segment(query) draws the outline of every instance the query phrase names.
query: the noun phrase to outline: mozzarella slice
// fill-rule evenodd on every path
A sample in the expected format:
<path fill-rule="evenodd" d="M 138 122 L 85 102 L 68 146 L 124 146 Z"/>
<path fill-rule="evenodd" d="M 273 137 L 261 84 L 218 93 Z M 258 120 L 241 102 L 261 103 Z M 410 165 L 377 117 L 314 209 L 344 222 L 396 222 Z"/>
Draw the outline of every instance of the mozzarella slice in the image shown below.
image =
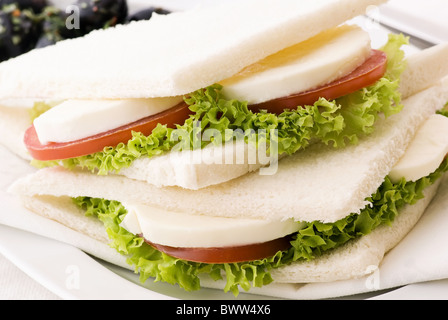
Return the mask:
<path fill-rule="evenodd" d="M 145 239 L 157 244 L 175 247 L 201 248 L 239 246 L 265 242 L 283 237 L 301 229 L 302 225 L 290 219 L 285 221 L 273 221 L 257 219 L 241 219 L 194 215 L 170 211 L 158 208 L 141 205 L 125 205 L 128 212 L 121 224 L 125 229 L 134 234 L 142 234 Z"/>
<path fill-rule="evenodd" d="M 404 155 L 391 171 L 389 175 L 392 182 L 397 182 L 403 177 L 408 181 L 415 181 L 432 173 L 439 167 L 448 152 L 448 118 L 437 114 L 430 117 L 422 126 L 418 131 L 415 137 L 409 146 Z"/>
<path fill-rule="evenodd" d="M 329 83 L 350 73 L 363 63 L 371 53 L 371 43 L 369 35 L 359 27 L 345 25 L 324 32 L 308 40 L 288 48 L 268 57 L 261 61 L 244 69 L 238 74 L 222 82 L 224 95 L 229 99 L 236 99 L 253 104 L 259 103 L 306 91 Z"/>
<path fill-rule="evenodd" d="M 166 98 L 134 99 L 100 100 L 67 100 L 57 105 L 34 120 L 34 124 L 38 138 L 42 145 L 51 142 L 56 142 L 60 143 L 74 141 L 85 138 L 114 129 L 141 119 L 164 111 L 174 106 L 182 101 L 182 97 L 170 97 Z"/>

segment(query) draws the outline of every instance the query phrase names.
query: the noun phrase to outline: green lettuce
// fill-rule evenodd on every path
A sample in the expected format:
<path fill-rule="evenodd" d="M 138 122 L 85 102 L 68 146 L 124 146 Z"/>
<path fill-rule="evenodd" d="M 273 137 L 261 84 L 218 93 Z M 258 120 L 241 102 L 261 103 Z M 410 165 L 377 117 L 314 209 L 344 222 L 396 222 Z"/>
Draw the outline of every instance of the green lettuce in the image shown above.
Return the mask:
<path fill-rule="evenodd" d="M 275 142 L 279 150 L 267 150 L 284 154 L 292 154 L 316 141 L 339 147 L 356 143 L 361 136 L 372 133 L 374 125 L 380 115 L 390 116 L 402 111 L 401 97 L 398 91 L 400 76 L 405 67 L 404 54 L 400 48 L 409 41 L 403 35 L 390 35 L 388 43 L 381 49 L 387 54 L 388 59 L 386 75 L 373 85 L 333 101 L 321 98 L 311 106 L 299 106 L 294 110 L 286 110 L 278 115 L 261 110 L 255 113 L 249 110 L 246 102 L 224 99 L 221 93 L 221 86 L 217 84 L 194 92 L 184 99 L 194 113 L 183 124 L 172 128 L 159 124 L 148 137 L 134 131 L 132 138 L 126 143 L 122 143 L 114 147 L 106 147 L 103 151 L 89 155 L 60 161 L 41 162 L 33 161 L 34 165 L 40 167 L 60 164 L 68 168 L 81 167 L 100 174 L 115 173 L 131 165 L 133 161 L 143 156 L 150 157 L 163 154 L 176 147 L 181 150 L 202 148 L 211 143 L 223 143 L 235 138 L 245 139 L 249 143 L 271 145 L 271 130 L 276 130 Z M 221 140 L 204 141 L 198 139 L 198 133 L 212 128 L 221 134 Z M 180 131 L 187 133 L 189 139 L 179 139 L 176 134 Z M 240 136 L 228 135 L 229 130 L 233 132 L 240 132 Z"/>
<path fill-rule="evenodd" d="M 409 182 L 404 179 L 395 184 L 387 177 L 376 193 L 366 199 L 369 203 L 357 214 L 351 214 L 345 218 L 333 223 L 324 223 L 317 221 L 303 223 L 303 228 L 293 236 L 290 249 L 265 259 L 242 263 L 209 264 L 186 261 L 169 256 L 153 248 L 145 242 L 143 238 L 132 234 L 120 226 L 127 212 L 125 208 L 120 202 L 88 197 L 80 197 L 73 199 L 75 204 L 85 210 L 87 215 L 96 217 L 103 222 L 111 241 L 110 245 L 120 253 L 128 257 L 127 262 L 135 268 L 135 272 L 140 274 L 140 281 L 144 282 L 149 278 L 159 281 L 175 284 L 188 291 L 201 289 L 199 275 L 207 274 L 216 281 L 225 278 L 226 283 L 224 291 L 238 295 L 240 289 L 247 291 L 252 287 L 261 287 L 272 282 L 270 270 L 298 261 L 309 261 L 352 240 L 368 234 L 381 225 L 391 225 L 402 207 L 406 205 L 412 205 L 424 197 L 423 190 L 437 181 L 448 168 L 448 160 L 445 159 L 438 169 L 433 173 L 414 182 Z"/>
<path fill-rule="evenodd" d="M 437 115 L 438 114 L 448 117 L 448 101 L 443 108 L 437 111 Z"/>
<path fill-rule="evenodd" d="M 28 112 L 30 117 L 31 123 L 42 114 L 51 109 L 54 105 L 49 103 L 43 102 L 35 102 L 33 106 Z"/>

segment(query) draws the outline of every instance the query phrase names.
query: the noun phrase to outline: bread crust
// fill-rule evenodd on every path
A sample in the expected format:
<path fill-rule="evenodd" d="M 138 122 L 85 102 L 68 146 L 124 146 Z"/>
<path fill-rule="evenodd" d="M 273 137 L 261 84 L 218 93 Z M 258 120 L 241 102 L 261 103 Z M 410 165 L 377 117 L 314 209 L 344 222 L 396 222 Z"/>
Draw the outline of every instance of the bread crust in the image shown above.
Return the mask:
<path fill-rule="evenodd" d="M 294 44 L 305 40 L 325 30 L 338 25 L 354 17 L 365 13 L 366 6 L 383 4 L 387 0 L 282 0 L 280 6 L 278 0 L 246 0 L 235 2 L 223 2 L 219 5 L 152 17 L 150 21 L 141 21 L 104 30 L 97 30 L 84 37 L 62 41 L 53 46 L 30 52 L 0 64 L 0 99 L 24 97 L 58 99 L 81 98 L 145 98 L 183 95 L 218 82 L 235 74 L 246 66 Z"/>

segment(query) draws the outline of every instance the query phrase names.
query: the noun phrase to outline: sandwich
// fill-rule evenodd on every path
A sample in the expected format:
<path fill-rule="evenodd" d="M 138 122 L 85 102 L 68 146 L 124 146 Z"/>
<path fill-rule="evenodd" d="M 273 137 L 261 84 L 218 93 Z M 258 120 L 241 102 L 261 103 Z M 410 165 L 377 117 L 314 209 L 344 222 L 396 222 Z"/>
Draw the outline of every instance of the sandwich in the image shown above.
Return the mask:
<path fill-rule="evenodd" d="M 417 222 L 435 194 L 447 166 L 444 156 L 447 149 L 447 143 L 428 143 L 428 127 L 437 131 L 446 127 L 446 119 L 435 111 L 443 106 L 446 88 L 433 87 L 404 101 L 404 109 L 400 117 L 392 116 L 381 124 L 381 129 L 361 140 L 357 145 L 338 150 L 317 144 L 280 161 L 276 175 L 260 175 L 254 172 L 221 184 L 196 190 L 160 187 L 118 175 L 98 176 L 82 170 L 70 170 L 60 167 L 45 168 L 19 180 L 11 186 L 10 191 L 19 197 L 28 209 L 64 225 L 113 248 L 116 252 L 109 252 L 100 246 L 88 252 L 107 261 L 126 266 L 139 274 L 142 282 L 152 279 L 178 285 L 188 291 L 198 290 L 201 286 L 219 288 L 238 294 L 242 288 L 250 292 L 261 288 L 263 294 L 282 296 L 280 292 L 269 291 L 270 284 L 328 283 L 364 277 L 379 266 L 385 254 L 397 244 Z M 421 154 L 422 140 L 424 145 L 437 145 L 441 151 L 429 153 L 433 166 L 424 165 L 424 171 L 414 169 L 421 166 L 400 159 L 415 158 L 415 154 Z M 412 156 L 407 156 L 404 140 L 411 140 L 415 137 L 407 149 Z M 418 135 L 416 122 L 424 122 Z M 116 255 L 117 251 L 123 256 L 123 262 Z M 418 177 L 407 175 L 419 171 Z M 443 125 L 434 125 L 440 120 Z"/>
<path fill-rule="evenodd" d="M 379 113 L 388 116 L 402 110 L 400 100 L 429 86 L 446 72 L 445 65 L 433 68 L 432 59 L 440 60 L 447 47 L 439 47 L 426 57 L 425 64 L 408 61 L 407 69 L 399 48 L 407 42 L 403 37 L 395 36 L 380 50 L 372 50 L 368 33 L 355 26 L 342 25 L 346 20 L 363 13 L 368 5 L 377 5 L 385 1 L 324 1 L 311 7 L 303 2 L 285 2 L 281 7 L 288 8 L 288 16 L 278 5 L 278 12 L 269 12 L 269 3 L 255 10 L 249 1 L 236 10 L 232 4 L 157 17 L 156 21 L 139 23 L 93 32 L 83 39 L 75 39 L 44 50 L 38 50 L 3 64 L 0 68 L 1 78 L 0 97 L 3 101 L 27 98 L 36 102 L 32 108 L 1 107 L 0 112 L 5 113 L 5 133 L 16 138 L 2 140 L 13 150 L 33 161 L 36 166 L 62 165 L 68 168 L 81 167 L 98 174 L 119 174 L 160 186 L 178 186 L 190 189 L 196 189 L 224 182 L 255 170 L 265 174 L 275 171 L 277 159 L 294 153 L 317 141 L 339 147 L 356 142 L 358 137 L 373 132 Z M 123 42 L 124 52 L 120 68 L 126 76 L 118 75 L 112 65 L 116 62 L 104 58 L 116 50 L 116 42 Z M 143 33 L 159 48 L 141 46 L 131 54 L 127 51 Z M 179 34 L 184 19 L 207 22 L 210 26 L 206 39 L 202 23 L 192 24 Z M 34 122 L 22 116 L 25 108 L 30 110 Z M 230 25 L 241 32 L 223 32 L 225 25 Z M 217 13 L 227 23 L 210 21 Z M 267 29 L 257 26 L 262 16 L 266 23 Z M 184 48 L 181 60 L 176 50 L 180 44 Z M 416 68 L 429 68 L 415 77 Z M 328 25 L 314 23 L 324 19 Z M 199 40 L 193 36 L 200 33 L 204 35 Z M 265 43 L 269 31 L 270 44 Z M 236 159 L 237 152 L 244 155 Z M 17 72 L 26 67 L 27 72 Z M 196 137 L 198 129 L 203 134 Z M 146 61 L 143 66 L 138 61 Z"/>
<path fill-rule="evenodd" d="M 427 139 L 447 127 L 443 107 L 448 99 L 447 88 L 440 80 L 448 74 L 446 58 L 448 45 L 440 45 L 406 59 L 400 49 L 407 39 L 394 35 L 381 50 L 371 50 L 361 28 L 341 24 L 381 1 L 322 1 L 310 3 L 303 1 L 281 1 L 282 7 L 265 0 L 255 6 L 249 1 L 238 4 L 238 11 L 230 4 L 174 14 L 93 33 L 85 37 L 27 54 L 0 65 L 0 97 L 4 99 L 30 98 L 42 100 L 36 106 L 49 110 L 37 117 L 24 134 L 27 151 L 43 168 L 13 184 L 10 189 L 31 210 L 112 247 L 112 251 L 90 249 L 90 253 L 109 261 L 118 261 L 117 254 L 145 281 L 149 278 L 178 285 L 188 291 L 205 286 L 220 286 L 233 293 L 278 283 L 331 282 L 364 276 L 369 266 L 380 264 L 384 254 L 396 245 L 417 222 L 434 195 L 448 165 L 444 159 L 448 149 L 444 133 L 435 135 L 441 139 L 430 144 Z M 225 158 L 229 140 L 232 149 L 242 145 L 245 160 L 241 163 L 209 163 L 191 161 L 193 156 Z M 128 39 L 130 34 L 145 35 L 158 44 L 148 49 Z M 97 141 L 115 136 L 127 131 L 126 140 L 99 146 Z M 262 175 L 263 155 L 275 161 L 277 168 Z M 116 53 L 109 47 L 111 37 L 128 41 Z M 331 55 L 341 59 L 332 75 L 317 79 L 332 68 Z M 101 150 L 76 153 L 86 141 Z M 174 50 L 183 40 L 186 48 L 183 57 L 174 56 Z M 75 62 L 70 66 L 53 57 L 71 55 Z M 110 61 L 128 56 L 118 68 L 110 68 Z M 253 164 L 248 159 L 251 144 L 258 152 Z M 208 139 L 195 139 L 206 129 L 213 130 Z M 195 28 L 202 28 L 201 37 L 187 37 L 181 32 L 199 34 Z M 192 22 L 191 28 L 175 34 L 186 21 Z M 150 109 L 157 113 L 142 118 L 140 111 Z M 432 146 L 426 157 L 418 157 L 425 146 Z M 93 55 L 91 60 L 74 59 L 80 55 Z M 95 113 L 108 122 L 92 121 Z M 111 53 L 111 59 L 100 59 L 105 51 Z M 60 75 L 61 64 L 66 64 L 66 74 Z M 259 26 L 260 16 L 266 19 L 264 26 Z M 148 133 L 140 125 L 150 123 Z M 275 78 L 288 79 L 278 85 Z M 228 32 L 229 28 L 238 28 L 238 33 Z M 302 89 L 290 88 L 289 84 L 299 85 Z"/>

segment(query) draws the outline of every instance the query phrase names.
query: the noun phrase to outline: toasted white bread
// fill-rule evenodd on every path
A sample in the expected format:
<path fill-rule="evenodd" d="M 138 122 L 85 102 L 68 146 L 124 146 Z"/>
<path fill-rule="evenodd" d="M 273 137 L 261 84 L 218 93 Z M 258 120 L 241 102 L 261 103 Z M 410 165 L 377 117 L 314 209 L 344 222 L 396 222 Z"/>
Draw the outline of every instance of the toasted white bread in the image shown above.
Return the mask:
<path fill-rule="evenodd" d="M 60 42 L 53 46 L 30 52 L 0 64 L 0 99 L 23 97 L 58 99 L 77 98 L 139 98 L 183 95 L 218 82 L 235 74 L 246 66 L 280 50 L 309 38 L 324 30 L 334 27 L 354 17 L 365 13 L 367 6 L 383 4 L 386 0 L 246 0 L 227 3 L 154 17 L 148 21 L 141 21 L 104 30 L 95 31 L 84 37 Z"/>

